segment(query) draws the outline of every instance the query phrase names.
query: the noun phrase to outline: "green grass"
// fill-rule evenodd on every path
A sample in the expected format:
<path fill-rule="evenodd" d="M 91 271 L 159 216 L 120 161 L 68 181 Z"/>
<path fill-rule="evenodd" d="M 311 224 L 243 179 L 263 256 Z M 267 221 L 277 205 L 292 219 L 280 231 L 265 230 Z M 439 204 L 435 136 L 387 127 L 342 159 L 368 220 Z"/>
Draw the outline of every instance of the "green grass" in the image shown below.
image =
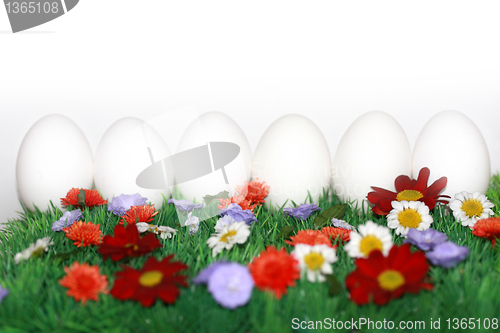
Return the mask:
<path fill-rule="evenodd" d="M 9 290 L 9 294 L 0 305 L 0 332 L 256 332 L 293 332 L 292 325 L 301 321 L 322 321 L 326 318 L 342 321 L 359 321 L 362 317 L 374 321 L 393 321 L 397 327 L 400 321 L 423 321 L 426 328 L 412 331 L 430 332 L 430 320 L 440 319 L 440 328 L 431 331 L 449 331 L 447 318 L 475 318 L 476 329 L 470 331 L 478 332 L 477 319 L 491 319 L 500 317 L 500 269 L 499 250 L 492 247 L 490 241 L 476 237 L 458 223 L 441 207 L 432 212 L 434 219 L 433 228 L 446 233 L 451 240 L 470 249 L 470 256 L 453 269 L 431 267 L 429 275 L 435 286 L 432 291 L 421 291 L 418 295 L 408 294 L 383 306 L 370 305 L 358 306 L 349 299 L 344 283 L 346 276 L 356 268 L 341 246 L 337 252 L 338 260 L 333 266 L 335 276 L 342 286 L 340 294 L 329 296 L 327 283 L 313 284 L 303 278 L 279 300 L 255 288 L 249 304 L 233 311 L 223 308 L 216 303 L 203 285 L 199 286 L 189 283 L 189 287 L 183 288 L 177 302 L 171 306 L 158 301 L 149 309 L 133 301 L 118 301 L 110 295 L 101 295 L 98 302 L 90 301 L 84 306 L 65 294 L 67 290 L 57 283 L 65 274 L 63 268 L 77 261 L 99 266 L 102 273 L 107 275 L 112 287 L 115 273 L 121 270 L 120 264 L 109 260 L 104 263 L 95 246 L 75 251 L 76 247 L 62 234 L 50 231 L 53 221 L 62 217 L 62 212 L 53 206 L 50 210 L 31 212 L 25 210 L 18 219 L 11 221 L 4 233 L 0 234 L 0 284 Z M 238 246 L 214 259 L 206 243 L 218 218 L 202 221 L 198 233 L 191 237 L 187 229 L 179 227 L 174 205 L 164 205 L 155 218 L 155 223 L 176 228 L 178 232 L 174 239 L 160 240 L 164 247 L 152 253 L 159 259 L 171 254 L 190 267 L 187 273 L 191 279 L 202 269 L 223 256 L 229 260 L 246 264 L 269 245 L 285 247 L 289 253 L 293 249 L 278 236 L 282 227 L 292 225 L 296 230 L 314 228 L 313 221 L 316 213 L 306 221 L 297 221 L 278 210 L 270 211 L 261 206 L 256 212 L 259 221 L 253 224 L 248 242 Z M 55 243 L 44 256 L 15 265 L 14 254 L 26 248 L 37 239 L 50 235 Z M 103 234 L 111 234 L 119 218 L 107 211 L 106 205 L 83 211 L 85 220 L 100 223 Z M 355 227 L 369 220 L 384 225 L 386 219 L 369 213 L 359 213 L 349 206 L 344 218 Z M 495 205 L 495 216 L 500 204 L 500 176 L 493 176 L 487 196 Z M 319 206 L 324 210 L 340 202 L 337 198 L 326 195 L 319 200 Z M 127 264 L 140 269 L 146 258 L 132 258 Z M 374 332 L 365 325 L 357 332 Z M 394 235 L 395 244 L 400 244 L 403 239 Z M 66 259 L 58 254 L 71 253 Z M 453 331 L 468 331 L 460 328 Z M 322 331 L 333 331 L 324 327 Z"/>

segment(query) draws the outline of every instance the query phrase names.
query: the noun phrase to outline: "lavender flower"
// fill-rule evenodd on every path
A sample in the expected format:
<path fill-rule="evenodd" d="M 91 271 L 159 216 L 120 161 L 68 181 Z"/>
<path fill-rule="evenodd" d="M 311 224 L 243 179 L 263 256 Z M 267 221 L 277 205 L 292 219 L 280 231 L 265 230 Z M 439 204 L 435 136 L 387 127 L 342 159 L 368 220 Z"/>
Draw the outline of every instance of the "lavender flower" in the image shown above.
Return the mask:
<path fill-rule="evenodd" d="M 221 231 L 222 230 L 224 226 L 228 226 L 232 224 L 237 222 L 233 217 L 229 215 L 226 215 L 224 216 L 218 220 L 215 226 L 215 230 L 217 233 Z"/>
<path fill-rule="evenodd" d="M 254 282 L 250 273 L 247 267 L 237 263 L 229 263 L 231 264 L 222 265 L 216 268 L 210 276 L 208 280 L 208 290 L 212 295 L 215 301 L 225 308 L 233 309 L 246 304 L 249 302 L 254 286 Z"/>
<path fill-rule="evenodd" d="M 199 225 L 200 221 L 198 217 L 196 216 L 192 216 L 192 213 L 189 213 L 188 216 L 187 220 L 185 222 L 185 226 L 189 226 L 189 231 L 190 235 L 193 235 L 197 233 L 199 229 Z"/>
<path fill-rule="evenodd" d="M 168 204 L 172 204 L 173 203 L 178 210 L 186 212 L 190 212 L 194 209 L 200 209 L 204 206 L 201 204 L 196 204 L 190 201 L 185 199 L 177 200 L 172 198 L 168 200 Z"/>
<path fill-rule="evenodd" d="M 66 211 L 63 215 L 59 220 L 54 221 L 51 230 L 54 231 L 61 231 L 65 227 L 71 226 L 72 224 L 80 219 L 82 215 L 82 213 L 80 209 L 74 209 L 76 210 Z"/>
<path fill-rule="evenodd" d="M 2 301 L 8 294 L 9 293 L 7 289 L 6 289 L 1 286 L 0 287 L 0 304 Z"/>
<path fill-rule="evenodd" d="M 291 208 L 284 208 L 283 210 L 285 214 L 285 215 L 292 216 L 297 219 L 301 218 L 299 219 L 305 220 L 314 212 L 318 210 L 322 210 L 317 205 L 313 204 L 302 204 L 297 207 Z"/>
<path fill-rule="evenodd" d="M 355 230 L 355 227 L 354 227 L 345 221 L 344 220 L 340 220 L 335 218 L 332 218 L 331 221 L 333 223 L 331 223 L 333 227 L 341 228 L 349 230 Z"/>
<path fill-rule="evenodd" d="M 436 230 L 430 228 L 423 231 L 420 231 L 414 228 L 410 228 L 408 232 L 407 237 L 404 243 L 409 243 L 414 245 L 420 249 L 424 251 L 428 251 L 438 245 L 442 243 L 447 240 L 447 235 Z"/>
<path fill-rule="evenodd" d="M 232 203 L 226 208 L 222 209 L 218 211 L 218 214 L 222 217 L 229 215 L 230 216 L 237 222 L 239 222 L 244 221 L 247 225 L 251 226 L 253 223 L 257 221 L 256 217 L 255 216 L 251 210 L 242 210 L 242 209 L 238 204 L 234 203 Z"/>
<path fill-rule="evenodd" d="M 430 260 L 433 265 L 441 266 L 446 268 L 450 268 L 456 265 L 463 260 L 469 255 L 469 249 L 465 246 L 460 246 L 450 241 L 446 241 L 434 247 L 432 251 L 426 253 L 427 258 Z"/>
<path fill-rule="evenodd" d="M 125 215 L 128 210 L 133 206 L 137 206 L 146 205 L 147 198 L 143 197 L 138 193 L 130 195 L 122 194 L 116 197 L 113 197 L 111 201 L 108 206 L 108 211 L 112 211 L 115 215 L 120 216 Z"/>
<path fill-rule="evenodd" d="M 215 262 L 213 263 L 201 271 L 192 281 L 193 283 L 198 284 L 208 284 L 208 282 L 213 273 L 220 267 L 225 265 L 229 265 L 229 262 L 222 260 L 223 261 Z"/>

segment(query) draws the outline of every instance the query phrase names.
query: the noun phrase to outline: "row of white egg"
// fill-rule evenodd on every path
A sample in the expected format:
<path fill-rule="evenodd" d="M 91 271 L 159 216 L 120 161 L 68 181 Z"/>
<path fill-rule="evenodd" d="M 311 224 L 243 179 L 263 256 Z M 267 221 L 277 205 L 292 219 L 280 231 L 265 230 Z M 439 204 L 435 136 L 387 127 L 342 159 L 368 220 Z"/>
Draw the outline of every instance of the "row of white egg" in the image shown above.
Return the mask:
<path fill-rule="evenodd" d="M 429 167 L 431 171 L 429 183 L 443 176 L 449 178 L 445 193 L 451 195 L 463 191 L 486 191 L 489 183 L 490 167 L 489 153 L 481 133 L 471 120 L 459 112 L 445 111 L 436 115 L 427 122 L 416 141 L 413 156 L 405 132 L 393 117 L 384 112 L 372 111 L 361 116 L 350 126 L 340 141 L 332 164 L 327 142 L 318 127 L 306 117 L 294 114 L 281 117 L 266 130 L 257 147 L 253 159 L 247 139 L 240 127 L 229 117 L 219 112 L 209 112 L 199 117 L 199 122 L 188 127 L 179 143 L 178 153 L 211 142 L 223 141 L 236 143 L 240 148 L 240 154 L 220 171 L 216 170 L 198 178 L 178 184 L 179 192 L 188 199 L 199 201 L 207 194 L 215 194 L 223 190 L 235 193 L 235 188 L 251 178 L 266 182 L 271 188 L 266 204 L 282 206 L 286 202 L 304 203 L 309 195 L 316 202 L 324 188 L 333 184 L 334 191 L 344 200 L 357 200 L 359 204 L 374 185 L 394 191 L 394 178 L 400 174 L 416 176 L 422 167 Z M 143 189 L 136 184 L 137 176 L 150 165 L 171 155 L 161 135 L 145 122 L 136 118 L 123 118 L 114 123 L 104 134 L 93 158 L 91 149 L 82 131 L 73 121 L 62 115 L 49 115 L 36 122 L 27 133 L 19 150 L 16 173 L 20 199 L 28 207 L 46 207 L 49 201 L 60 207 L 60 199 L 71 187 L 92 188 L 93 184 L 106 200 L 121 194 L 140 193 L 158 207 L 170 196 L 173 183 L 170 177 L 163 189 Z M 201 162 L 192 160 L 185 164 L 186 169 Z M 203 134 L 199 129 L 199 123 L 203 128 Z M 58 153 L 54 155 L 55 146 Z"/>

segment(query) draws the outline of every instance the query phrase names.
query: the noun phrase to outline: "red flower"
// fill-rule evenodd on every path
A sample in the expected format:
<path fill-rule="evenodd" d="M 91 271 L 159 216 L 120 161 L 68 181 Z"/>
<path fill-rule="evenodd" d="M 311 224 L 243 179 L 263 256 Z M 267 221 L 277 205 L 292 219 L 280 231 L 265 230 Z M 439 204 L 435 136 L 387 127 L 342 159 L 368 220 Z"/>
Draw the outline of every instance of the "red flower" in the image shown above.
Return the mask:
<path fill-rule="evenodd" d="M 342 228 L 334 227 L 324 227 L 321 229 L 321 233 L 325 234 L 327 236 L 334 242 L 337 238 L 342 244 L 349 241 L 350 240 L 350 236 L 351 230 Z"/>
<path fill-rule="evenodd" d="M 496 240 L 500 238 L 500 217 L 490 217 L 492 218 L 482 219 L 478 220 L 475 225 L 471 227 L 472 231 L 472 234 L 476 235 L 476 236 L 485 238 L 490 240 L 494 248 L 496 245 Z"/>
<path fill-rule="evenodd" d="M 373 191 L 368 193 L 367 198 L 369 202 L 376 205 L 372 209 L 373 212 L 379 215 L 387 215 L 392 209 L 391 202 L 396 200 L 399 201 L 419 201 L 423 202 L 432 210 L 435 206 L 436 202 L 448 203 L 448 200 L 439 198 L 451 198 L 448 196 L 439 194 L 446 186 L 447 182 L 447 178 L 443 177 L 435 181 L 431 186 L 427 187 L 428 177 L 429 179 L 430 171 L 426 166 L 420 170 L 417 180 L 411 179 L 407 176 L 403 175 L 398 176 L 395 181 L 395 186 L 397 193 L 377 187 L 372 187 Z"/>
<path fill-rule="evenodd" d="M 72 243 L 78 247 L 94 245 L 99 245 L 102 240 L 102 234 L 99 228 L 100 224 L 94 224 L 90 221 L 88 222 L 78 221 L 68 227 L 61 229 L 66 233 L 66 237 L 76 242 Z"/>
<path fill-rule="evenodd" d="M 181 262 L 171 261 L 174 255 L 170 255 L 159 262 L 154 257 L 150 257 L 146 262 L 141 270 L 136 270 L 128 266 L 124 266 L 124 270 L 117 273 L 114 285 L 111 291 L 112 296 L 120 300 L 125 300 L 129 299 L 141 302 L 144 307 L 152 306 L 157 297 L 167 303 L 174 303 L 180 293 L 178 287 L 181 286 L 187 287 L 187 276 L 178 274 L 177 272 L 189 268 Z"/>
<path fill-rule="evenodd" d="M 219 202 L 222 203 L 217 207 L 220 209 L 227 208 L 230 204 L 235 203 L 239 205 L 242 209 L 243 210 L 250 210 L 253 212 L 257 204 L 255 204 L 251 205 L 251 202 L 241 195 L 236 195 L 232 197 L 227 199 L 223 199 L 219 198 Z"/>
<path fill-rule="evenodd" d="M 245 185 L 236 187 L 236 190 L 242 195 L 252 204 L 260 204 L 265 202 L 264 198 L 269 194 L 269 185 L 265 185 L 265 182 L 260 183 L 257 179 L 249 183 L 245 180 Z"/>
<path fill-rule="evenodd" d="M 261 252 L 260 256 L 256 258 L 252 262 L 248 264 L 248 267 L 256 285 L 259 289 L 272 291 L 279 300 L 287 291 L 287 286 L 295 286 L 295 280 L 300 278 L 300 269 L 298 265 L 298 261 L 292 256 L 287 253 L 283 248 L 280 251 L 276 250 L 274 246 L 266 247 L 266 250 Z"/>
<path fill-rule="evenodd" d="M 85 263 L 80 265 L 78 262 L 74 262 L 70 267 L 64 267 L 66 274 L 66 276 L 58 281 L 62 286 L 69 289 L 66 294 L 72 297 L 77 301 L 82 301 L 83 306 L 89 298 L 98 302 L 98 294 L 103 293 L 107 294 L 109 292 L 107 289 L 108 281 L 106 276 L 100 274 L 98 266 L 90 266 Z"/>
<path fill-rule="evenodd" d="M 107 204 L 107 200 L 104 200 L 97 190 L 92 190 L 80 188 L 80 189 L 76 188 L 72 188 L 67 194 L 65 198 L 61 198 L 61 205 L 66 206 L 71 205 L 83 209 L 83 206 L 87 206 L 89 209 L 95 206 L 100 205 Z"/>
<path fill-rule="evenodd" d="M 132 206 L 122 218 L 119 224 L 123 225 L 125 221 L 129 224 L 134 224 L 137 222 L 143 222 L 147 223 L 153 221 L 153 217 L 159 213 L 155 211 L 154 204 L 150 206 L 148 205 Z"/>
<path fill-rule="evenodd" d="M 98 250 L 102 255 L 105 261 L 109 256 L 114 261 L 120 260 L 126 257 L 138 257 L 151 252 L 157 248 L 161 248 L 162 246 L 154 234 L 148 234 L 141 238 L 135 224 L 129 224 L 126 228 L 121 225 L 116 225 L 114 229 L 114 237 L 110 236 L 105 236 L 101 245 Z"/>
<path fill-rule="evenodd" d="M 322 232 L 318 230 L 312 230 L 308 229 L 306 230 L 302 230 L 298 231 L 296 235 L 290 237 L 291 241 L 285 240 L 285 243 L 294 246 L 299 243 L 311 245 L 321 244 L 325 244 L 333 248 L 332 243 L 329 236 Z"/>
<path fill-rule="evenodd" d="M 371 252 L 368 258 L 360 258 L 356 259 L 357 269 L 346 277 L 346 286 L 350 293 L 351 299 L 359 305 L 368 303 L 371 301 L 379 305 L 383 305 L 387 303 L 392 299 L 401 297 L 405 292 L 417 293 L 422 289 L 429 290 L 433 288 L 433 284 L 423 283 L 429 269 L 426 257 L 424 253 L 420 251 L 413 253 L 410 252 L 410 244 L 405 244 L 401 246 L 393 246 L 390 251 L 387 257 L 383 256 L 382 252 L 375 250 Z"/>

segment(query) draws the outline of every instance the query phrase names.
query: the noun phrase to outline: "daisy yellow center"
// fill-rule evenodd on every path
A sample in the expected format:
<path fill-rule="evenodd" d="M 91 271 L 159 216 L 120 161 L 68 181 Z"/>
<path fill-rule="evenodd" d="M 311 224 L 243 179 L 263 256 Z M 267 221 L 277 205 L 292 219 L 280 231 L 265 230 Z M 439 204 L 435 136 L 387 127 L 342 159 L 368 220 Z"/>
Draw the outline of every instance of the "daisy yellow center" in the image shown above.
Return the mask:
<path fill-rule="evenodd" d="M 325 260 L 323 256 L 319 253 L 315 252 L 314 252 L 307 254 L 304 258 L 304 260 L 306 264 L 310 270 L 319 270 L 322 266 Z"/>
<path fill-rule="evenodd" d="M 44 252 L 44 248 L 42 247 L 40 247 L 38 248 L 32 252 L 31 256 L 37 258 L 37 257 L 41 257 L 42 256 Z"/>
<path fill-rule="evenodd" d="M 481 203 L 481 202 L 476 199 L 470 199 L 463 201 L 461 209 L 466 213 L 464 214 L 470 218 L 475 217 L 480 217 L 483 211 L 483 207 Z"/>
<path fill-rule="evenodd" d="M 237 233 L 237 231 L 235 230 L 230 230 L 222 235 L 220 239 L 220 242 L 224 242 L 228 243 L 230 238 L 236 235 Z"/>
<path fill-rule="evenodd" d="M 400 225 L 404 227 L 413 228 L 417 228 L 422 221 L 422 217 L 420 213 L 418 213 L 415 209 L 409 208 L 408 209 L 404 209 L 398 213 L 398 220 Z"/>
<path fill-rule="evenodd" d="M 153 287 L 157 285 L 162 281 L 163 275 L 160 271 L 149 271 L 144 273 L 140 276 L 139 281 L 140 285 L 144 286 L 145 287 Z"/>
<path fill-rule="evenodd" d="M 128 248 L 133 247 L 133 250 L 136 251 L 139 249 L 138 245 L 130 243 L 128 244 L 127 245 L 126 243 L 125 248 Z"/>
<path fill-rule="evenodd" d="M 361 241 L 360 242 L 360 251 L 366 256 L 367 256 L 374 250 L 378 250 L 382 251 L 383 249 L 383 245 L 379 238 L 373 235 L 368 235 L 364 237 L 363 237 Z"/>
<path fill-rule="evenodd" d="M 380 274 L 377 278 L 380 287 L 385 290 L 389 291 L 393 291 L 405 284 L 405 279 L 403 275 L 399 272 L 395 270 L 389 270 L 386 270 Z"/>
<path fill-rule="evenodd" d="M 420 191 L 412 190 L 405 190 L 400 192 L 399 192 L 396 197 L 397 200 L 400 201 L 418 201 L 421 197 L 422 199 L 423 195 Z"/>

